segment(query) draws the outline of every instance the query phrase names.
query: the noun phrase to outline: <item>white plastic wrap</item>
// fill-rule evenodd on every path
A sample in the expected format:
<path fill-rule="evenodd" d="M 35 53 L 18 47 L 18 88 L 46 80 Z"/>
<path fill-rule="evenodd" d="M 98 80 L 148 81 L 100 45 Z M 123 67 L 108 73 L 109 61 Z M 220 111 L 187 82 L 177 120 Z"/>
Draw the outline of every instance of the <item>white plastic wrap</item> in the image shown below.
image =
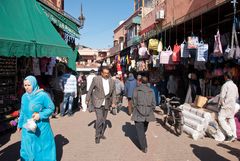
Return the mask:
<path fill-rule="evenodd" d="M 199 124 L 205 125 L 206 124 L 206 120 L 204 118 L 200 117 L 195 114 L 192 113 L 188 111 L 184 111 L 184 109 L 182 112 L 184 119 L 186 118 L 194 121 L 198 123 Z"/>
<path fill-rule="evenodd" d="M 190 119 L 186 118 L 184 118 L 184 124 L 192 128 L 193 129 L 201 132 L 204 131 L 204 125 L 202 124 L 200 124 Z"/>
<path fill-rule="evenodd" d="M 190 106 L 192 105 L 188 104 L 184 103 L 186 104 L 181 105 L 180 107 L 183 111 L 187 111 L 193 114 L 205 119 L 207 123 L 211 121 L 213 121 L 213 119 L 210 113 L 202 110 L 203 109 L 198 109 Z"/>
<path fill-rule="evenodd" d="M 186 126 L 188 125 L 183 125 L 183 131 L 190 135 L 194 140 L 197 140 L 202 136 L 200 132 L 191 128 L 191 127 Z"/>

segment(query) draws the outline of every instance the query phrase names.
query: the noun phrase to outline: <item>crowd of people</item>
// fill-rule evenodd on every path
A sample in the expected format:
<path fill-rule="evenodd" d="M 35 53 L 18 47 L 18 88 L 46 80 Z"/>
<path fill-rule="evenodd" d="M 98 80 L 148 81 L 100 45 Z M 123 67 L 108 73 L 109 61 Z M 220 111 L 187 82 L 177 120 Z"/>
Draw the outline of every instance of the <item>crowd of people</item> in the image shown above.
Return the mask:
<path fill-rule="evenodd" d="M 88 110 L 96 113 L 95 132 L 95 143 L 99 144 L 101 139 L 106 139 L 104 134 L 106 129 L 106 121 L 108 113 L 113 109 L 122 107 L 123 96 L 127 97 L 128 103 L 127 108 L 128 114 L 135 123 L 140 148 L 145 154 L 147 150 L 146 132 L 150 121 L 155 121 L 154 110 L 156 106 L 160 104 L 160 95 L 176 96 L 178 87 L 177 79 L 171 74 L 167 80 L 163 76 L 158 83 L 150 83 L 147 76 L 143 75 L 136 75 L 129 73 L 127 77 L 117 74 L 112 76 L 108 67 L 103 66 L 99 72 L 92 71 L 87 75 L 80 73 L 78 77 L 72 73 L 67 67 L 66 71 L 59 71 L 57 77 L 51 82 L 52 86 L 52 95 L 39 88 L 36 78 L 33 76 L 29 76 L 24 79 L 24 87 L 26 92 L 22 97 L 22 103 L 18 127 L 18 131 L 22 131 L 21 156 L 22 160 L 37 160 L 44 157 L 48 160 L 55 160 L 56 156 L 56 149 L 52 131 L 49 122 L 49 118 L 63 117 L 67 114 L 69 116 L 73 116 L 73 110 L 75 105 L 84 112 Z M 227 134 L 227 140 L 233 141 L 236 137 L 233 133 L 235 127 L 234 124 L 234 105 L 238 100 L 239 96 L 237 87 L 231 79 L 231 73 L 225 73 L 225 82 L 220 90 L 219 113 L 218 121 Z M 192 91 L 190 94 L 192 101 L 199 91 L 199 85 L 194 75 L 190 75 L 190 80 L 189 87 Z M 25 128 L 27 123 L 29 123 L 29 119 L 33 119 L 36 124 L 36 131 L 32 131 Z"/>

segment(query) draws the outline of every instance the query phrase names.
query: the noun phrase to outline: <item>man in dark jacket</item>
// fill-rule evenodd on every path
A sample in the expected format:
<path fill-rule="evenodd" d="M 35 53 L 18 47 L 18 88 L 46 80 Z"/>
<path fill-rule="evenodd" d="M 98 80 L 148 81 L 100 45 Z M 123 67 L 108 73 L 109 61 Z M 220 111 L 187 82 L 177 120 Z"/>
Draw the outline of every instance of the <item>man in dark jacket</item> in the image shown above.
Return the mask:
<path fill-rule="evenodd" d="M 135 125 L 139 142 L 140 144 L 140 148 L 145 154 L 147 151 L 147 145 L 146 136 L 145 134 L 147 130 L 149 122 L 154 121 L 155 121 L 155 118 L 153 110 L 155 109 L 156 104 L 154 94 L 151 88 L 147 85 L 148 81 L 147 77 L 143 76 L 145 77 L 142 77 L 142 84 L 141 84 L 134 90 L 133 95 L 133 114 L 131 119 L 134 121 L 135 121 Z"/>
<path fill-rule="evenodd" d="M 125 95 L 128 99 L 128 114 L 131 115 L 132 113 L 132 100 L 133 92 L 137 85 L 137 82 L 132 73 L 129 73 L 128 79 L 126 80 L 125 87 L 124 92 L 125 90 Z"/>

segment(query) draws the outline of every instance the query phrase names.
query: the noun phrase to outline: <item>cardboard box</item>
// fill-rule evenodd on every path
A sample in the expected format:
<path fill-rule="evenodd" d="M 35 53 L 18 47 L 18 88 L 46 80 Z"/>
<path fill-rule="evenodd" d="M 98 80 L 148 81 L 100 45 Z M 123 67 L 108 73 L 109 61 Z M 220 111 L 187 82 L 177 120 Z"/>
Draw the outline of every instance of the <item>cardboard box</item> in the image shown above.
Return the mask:
<path fill-rule="evenodd" d="M 196 107 L 200 108 L 204 107 L 208 100 L 208 98 L 203 96 L 197 95 L 195 99 L 194 103 Z"/>

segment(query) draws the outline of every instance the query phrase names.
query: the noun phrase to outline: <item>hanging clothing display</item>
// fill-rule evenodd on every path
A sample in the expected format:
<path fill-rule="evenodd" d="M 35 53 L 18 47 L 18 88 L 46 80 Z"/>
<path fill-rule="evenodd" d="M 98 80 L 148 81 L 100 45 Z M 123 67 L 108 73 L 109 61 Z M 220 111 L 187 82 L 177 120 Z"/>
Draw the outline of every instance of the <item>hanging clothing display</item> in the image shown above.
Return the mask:
<path fill-rule="evenodd" d="M 159 42 L 157 51 L 160 52 L 163 50 L 163 45 L 161 39 Z"/>
<path fill-rule="evenodd" d="M 181 44 L 180 48 L 181 46 L 181 51 L 180 51 L 182 59 L 183 58 L 188 58 L 189 56 L 189 50 L 187 46 L 187 43 L 185 41 Z"/>
<path fill-rule="evenodd" d="M 221 42 L 220 37 L 220 33 L 218 29 L 216 36 L 215 34 L 214 38 L 215 36 L 214 49 L 214 53 L 213 51 L 214 55 L 214 56 L 221 57 L 219 56 L 223 56 L 223 51 Z"/>
<path fill-rule="evenodd" d="M 159 55 L 152 55 L 152 61 L 153 67 L 159 67 L 160 65 Z"/>
<path fill-rule="evenodd" d="M 198 44 L 197 55 L 196 61 L 201 61 L 206 62 L 208 59 L 208 44 L 204 44 L 202 41 Z"/>
<path fill-rule="evenodd" d="M 53 70 L 56 63 L 56 58 L 52 57 L 50 62 L 48 63 L 47 67 L 47 71 L 44 73 L 47 75 L 53 75 Z"/>
<path fill-rule="evenodd" d="M 198 37 L 196 36 L 189 36 L 188 39 L 188 44 L 187 42 L 188 46 L 188 49 L 197 49 L 199 41 Z"/>
<path fill-rule="evenodd" d="M 36 77 L 37 76 L 41 75 L 40 68 L 39 59 L 38 58 L 34 58 L 32 59 L 33 63 L 32 63 L 33 65 L 32 70 L 33 68 L 33 73 Z"/>
<path fill-rule="evenodd" d="M 169 46 L 167 50 L 166 51 L 162 51 L 160 54 L 160 64 L 170 64 L 172 62 L 171 57 L 173 52 L 172 51 L 171 47 Z"/>
<path fill-rule="evenodd" d="M 181 46 L 180 46 L 177 44 L 175 44 L 173 49 L 172 60 L 174 62 L 180 62 L 180 56 Z"/>
<path fill-rule="evenodd" d="M 148 49 L 155 50 L 157 51 L 158 50 L 159 40 L 157 39 L 151 39 L 149 40 Z"/>

